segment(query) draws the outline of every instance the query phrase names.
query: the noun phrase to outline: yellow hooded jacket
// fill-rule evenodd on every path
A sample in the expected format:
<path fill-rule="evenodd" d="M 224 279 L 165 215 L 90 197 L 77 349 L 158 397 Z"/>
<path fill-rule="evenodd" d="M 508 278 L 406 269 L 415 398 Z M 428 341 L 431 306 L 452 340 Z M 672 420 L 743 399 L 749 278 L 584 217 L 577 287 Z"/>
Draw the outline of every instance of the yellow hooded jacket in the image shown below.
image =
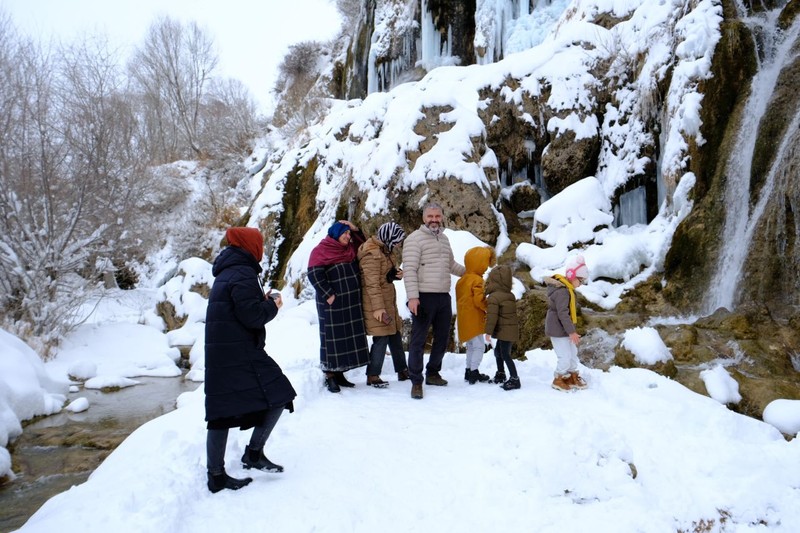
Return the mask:
<path fill-rule="evenodd" d="M 487 306 L 484 291 L 484 284 L 483 275 L 486 271 L 495 261 L 495 254 L 493 248 L 482 246 L 471 248 L 466 252 L 464 262 L 466 273 L 456 282 L 457 319 L 458 337 L 461 342 L 465 342 L 474 337 L 483 334 L 485 325 Z"/>

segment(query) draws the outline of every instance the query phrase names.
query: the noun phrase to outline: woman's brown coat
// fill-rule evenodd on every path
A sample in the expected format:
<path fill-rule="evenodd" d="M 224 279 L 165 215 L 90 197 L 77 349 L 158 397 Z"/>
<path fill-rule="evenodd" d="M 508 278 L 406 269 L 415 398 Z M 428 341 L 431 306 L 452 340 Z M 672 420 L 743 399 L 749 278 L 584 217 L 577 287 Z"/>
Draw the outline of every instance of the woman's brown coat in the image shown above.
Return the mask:
<path fill-rule="evenodd" d="M 386 276 L 390 269 L 395 266 L 391 255 L 387 248 L 377 237 L 373 236 L 360 246 L 358 253 L 358 257 L 362 280 L 362 298 L 365 324 L 368 335 L 377 336 L 383 336 L 392 335 L 401 330 L 402 324 L 397 308 L 395 284 L 386 280 Z M 386 324 L 374 318 L 373 312 L 384 308 L 392 320 Z"/>

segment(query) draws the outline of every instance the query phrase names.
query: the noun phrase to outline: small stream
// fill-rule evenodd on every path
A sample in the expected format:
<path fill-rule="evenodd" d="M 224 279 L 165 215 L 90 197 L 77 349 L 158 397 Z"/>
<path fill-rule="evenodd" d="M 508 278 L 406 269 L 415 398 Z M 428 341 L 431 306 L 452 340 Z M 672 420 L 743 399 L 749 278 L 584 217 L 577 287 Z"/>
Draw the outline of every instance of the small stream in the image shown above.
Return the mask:
<path fill-rule="evenodd" d="M 138 377 L 139 384 L 116 392 L 105 393 L 95 390 L 83 390 L 68 395 L 70 401 L 82 396 L 89 400 L 90 408 L 82 413 L 62 412 L 25 425 L 22 434 L 9 447 L 16 479 L 0 486 L 0 533 L 17 530 L 51 497 L 85 481 L 94 470 L 123 440 L 142 424 L 175 409 L 175 400 L 181 393 L 194 390 L 203 384 L 181 378 L 160 378 Z"/>

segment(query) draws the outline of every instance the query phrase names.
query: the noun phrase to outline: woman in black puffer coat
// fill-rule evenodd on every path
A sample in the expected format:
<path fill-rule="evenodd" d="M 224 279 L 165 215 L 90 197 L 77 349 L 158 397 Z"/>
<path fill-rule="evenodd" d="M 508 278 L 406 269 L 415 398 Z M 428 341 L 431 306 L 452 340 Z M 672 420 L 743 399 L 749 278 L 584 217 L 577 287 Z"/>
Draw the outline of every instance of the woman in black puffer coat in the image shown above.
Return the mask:
<path fill-rule="evenodd" d="M 254 468 L 270 472 L 283 472 L 283 467 L 273 463 L 264 456 L 263 447 L 284 409 L 293 410 L 292 402 L 296 394 L 291 384 L 278 365 L 265 351 L 265 325 L 276 316 L 282 304 L 279 293 L 265 295 L 259 279 L 262 269 L 259 263 L 263 254 L 263 238 L 257 228 L 228 228 L 226 235 L 229 246 L 220 253 L 214 263 L 212 272 L 215 278 L 208 301 L 205 330 L 205 386 L 206 400 L 208 489 L 214 493 L 226 488 L 236 490 L 248 484 L 252 478 L 237 479 L 226 475 L 224 467 L 224 457 L 229 429 L 235 427 L 242 429 L 255 428 L 241 460 L 245 469 Z"/>

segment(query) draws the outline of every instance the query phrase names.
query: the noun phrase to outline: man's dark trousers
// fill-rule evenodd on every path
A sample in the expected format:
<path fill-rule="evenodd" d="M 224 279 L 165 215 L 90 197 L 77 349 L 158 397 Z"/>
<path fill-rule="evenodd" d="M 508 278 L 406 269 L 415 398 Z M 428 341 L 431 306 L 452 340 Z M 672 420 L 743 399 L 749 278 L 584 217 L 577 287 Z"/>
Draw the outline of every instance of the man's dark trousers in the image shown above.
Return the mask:
<path fill-rule="evenodd" d="M 423 380 L 423 352 L 429 328 L 433 325 L 433 341 L 429 361 L 426 367 L 426 373 L 440 373 L 451 327 L 452 313 L 451 297 L 449 293 L 419 293 L 419 305 L 417 315 L 412 315 L 412 329 L 409 344 L 409 357 L 408 362 L 410 379 L 413 384 L 421 384 Z"/>

